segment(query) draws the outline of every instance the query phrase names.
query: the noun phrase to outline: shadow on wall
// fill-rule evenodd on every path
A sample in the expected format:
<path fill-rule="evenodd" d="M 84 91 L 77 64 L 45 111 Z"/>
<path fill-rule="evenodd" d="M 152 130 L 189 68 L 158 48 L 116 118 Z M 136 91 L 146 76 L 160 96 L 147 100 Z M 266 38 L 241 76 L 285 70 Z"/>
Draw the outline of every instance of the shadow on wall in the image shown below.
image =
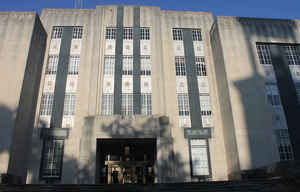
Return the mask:
<path fill-rule="evenodd" d="M 269 105 L 267 102 L 266 94 L 264 85 L 265 77 L 261 75 L 258 68 L 260 65 L 256 48 L 256 43 L 261 41 L 266 43 L 270 43 L 275 41 L 283 43 L 287 41 L 292 42 L 297 42 L 295 33 L 296 27 L 296 23 L 292 21 L 278 21 L 282 23 L 277 24 L 278 20 L 257 19 L 237 18 L 243 33 L 243 39 L 234 45 L 239 45 L 240 42 L 245 43 L 249 62 L 251 65 L 252 75 L 247 78 L 232 82 L 239 92 L 239 98 L 243 105 L 243 112 L 246 123 L 246 135 L 248 140 L 249 152 L 248 167 L 257 168 L 273 163 L 278 157 L 273 141 L 273 139 L 266 139 L 266 130 L 269 138 L 275 138 L 273 127 L 264 128 L 265 114 L 271 111 L 263 111 L 261 106 Z M 237 54 L 242 50 L 240 46 L 232 50 Z M 274 148 L 267 151 L 262 146 L 267 146 L 271 147 L 274 146 Z M 244 158 L 242 161 L 247 162 Z M 253 41 L 257 38 L 257 42 Z M 261 99 L 265 96 L 265 100 Z M 236 55 L 238 59 L 240 57 Z M 241 136 L 235 136 L 238 138 Z"/>

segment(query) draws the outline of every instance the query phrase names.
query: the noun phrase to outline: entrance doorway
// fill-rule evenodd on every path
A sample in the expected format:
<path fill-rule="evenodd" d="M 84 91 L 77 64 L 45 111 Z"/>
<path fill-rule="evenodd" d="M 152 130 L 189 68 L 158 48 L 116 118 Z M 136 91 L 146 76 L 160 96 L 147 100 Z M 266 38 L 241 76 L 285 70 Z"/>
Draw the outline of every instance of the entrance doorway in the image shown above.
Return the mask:
<path fill-rule="evenodd" d="M 98 139 L 97 142 L 97 179 L 96 183 L 109 184 L 145 184 L 154 183 L 155 178 L 154 169 L 154 165 L 156 158 L 156 139 Z"/>

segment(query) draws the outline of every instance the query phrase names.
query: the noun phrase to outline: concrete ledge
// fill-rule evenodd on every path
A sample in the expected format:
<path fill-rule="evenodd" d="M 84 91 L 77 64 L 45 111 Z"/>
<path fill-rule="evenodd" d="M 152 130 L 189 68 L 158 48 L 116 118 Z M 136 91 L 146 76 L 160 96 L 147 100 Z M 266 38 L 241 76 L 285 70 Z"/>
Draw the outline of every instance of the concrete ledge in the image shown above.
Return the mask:
<path fill-rule="evenodd" d="M 43 139 L 53 138 L 54 139 L 64 139 L 68 138 L 69 134 L 69 129 L 65 128 L 41 128 L 40 131 L 40 138 Z"/>

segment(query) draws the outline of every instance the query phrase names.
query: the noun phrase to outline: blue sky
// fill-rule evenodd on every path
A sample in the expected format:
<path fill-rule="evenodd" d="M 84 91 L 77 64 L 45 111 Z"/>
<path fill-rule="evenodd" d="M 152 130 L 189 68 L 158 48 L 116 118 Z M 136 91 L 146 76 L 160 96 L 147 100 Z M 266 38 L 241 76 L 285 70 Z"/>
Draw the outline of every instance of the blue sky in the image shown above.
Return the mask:
<path fill-rule="evenodd" d="M 84 8 L 94 8 L 98 5 L 115 5 L 119 4 L 132 5 L 141 5 L 158 6 L 165 10 L 180 10 L 199 11 L 212 12 L 216 16 L 238 16 L 255 17 L 278 18 L 300 19 L 300 0 L 84 0 Z M 74 0 L 0 0 L 0 11 L 35 11 L 39 13 L 41 12 L 42 8 L 74 8 Z"/>

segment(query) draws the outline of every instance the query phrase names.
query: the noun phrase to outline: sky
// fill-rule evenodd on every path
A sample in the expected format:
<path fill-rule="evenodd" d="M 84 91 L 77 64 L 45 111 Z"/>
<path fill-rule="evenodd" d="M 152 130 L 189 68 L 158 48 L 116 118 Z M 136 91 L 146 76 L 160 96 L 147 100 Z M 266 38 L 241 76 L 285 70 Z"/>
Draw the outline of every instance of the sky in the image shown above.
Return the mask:
<path fill-rule="evenodd" d="M 163 10 L 172 10 L 195 11 L 212 12 L 214 16 L 231 16 L 254 17 L 273 18 L 296 19 L 300 19 L 300 0 L 84 0 L 83 8 L 91 9 L 95 9 L 96 5 L 136 5 L 159 6 Z M 0 0 L 0 11 L 35 11 L 41 13 L 42 8 L 74 8 L 75 4 L 75 0 Z"/>

